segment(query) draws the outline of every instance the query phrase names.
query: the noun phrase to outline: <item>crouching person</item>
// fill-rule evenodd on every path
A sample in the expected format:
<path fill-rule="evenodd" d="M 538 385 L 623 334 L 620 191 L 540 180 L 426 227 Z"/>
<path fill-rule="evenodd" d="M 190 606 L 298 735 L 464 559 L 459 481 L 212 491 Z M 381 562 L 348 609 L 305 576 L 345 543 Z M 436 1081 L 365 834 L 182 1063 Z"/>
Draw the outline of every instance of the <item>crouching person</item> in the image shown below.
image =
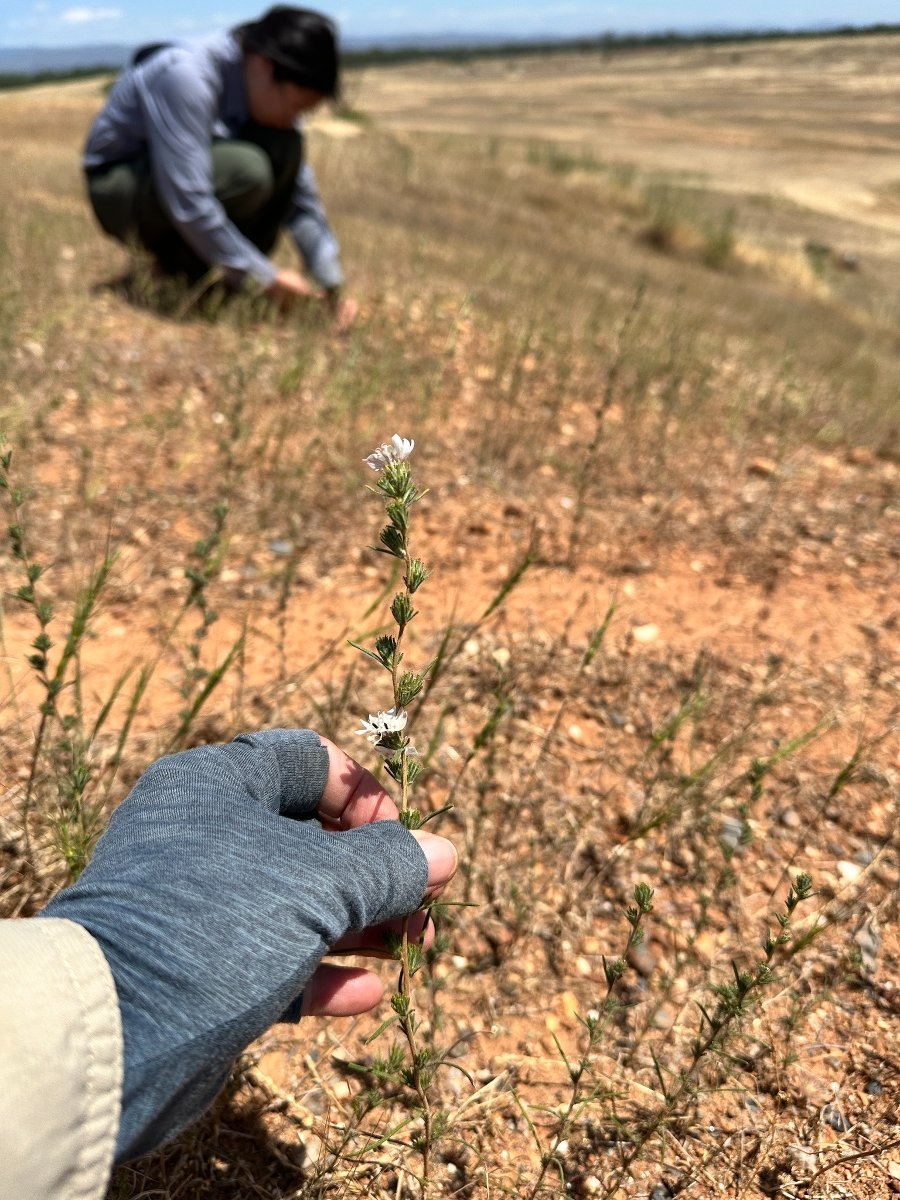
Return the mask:
<path fill-rule="evenodd" d="M 344 281 L 338 244 L 327 220 L 312 169 L 305 160 L 301 118 L 339 93 L 339 56 L 335 28 L 327 18 L 311 10 L 278 5 L 256 20 L 201 41 L 162 43 L 142 48 L 117 80 L 90 131 L 83 158 L 89 198 L 102 230 L 123 243 L 142 246 L 151 253 L 162 273 L 197 281 L 216 266 L 233 288 L 251 280 L 283 305 L 321 299 L 344 325 L 354 317 L 356 304 L 341 295 Z M 298 270 L 277 268 L 269 259 L 282 228 L 289 232 L 313 283 Z"/>

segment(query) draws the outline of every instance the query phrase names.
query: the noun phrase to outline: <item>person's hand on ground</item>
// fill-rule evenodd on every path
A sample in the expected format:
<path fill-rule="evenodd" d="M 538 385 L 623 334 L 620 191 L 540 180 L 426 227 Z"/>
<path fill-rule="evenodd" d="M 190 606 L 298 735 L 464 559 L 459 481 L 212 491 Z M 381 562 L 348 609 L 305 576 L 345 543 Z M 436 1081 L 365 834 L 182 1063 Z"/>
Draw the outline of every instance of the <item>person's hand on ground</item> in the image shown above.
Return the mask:
<path fill-rule="evenodd" d="M 362 1012 L 376 1004 L 383 993 L 379 978 L 366 970 L 320 963 L 326 952 L 386 954 L 386 930 L 444 886 L 456 870 L 456 853 L 450 841 L 422 831 L 411 834 L 396 820 L 397 808 L 372 776 L 340 750 L 310 731 L 278 730 L 240 737 L 228 745 L 203 747 L 158 761 L 115 812 L 80 880 L 51 901 L 41 916 L 69 919 L 84 926 L 98 941 L 112 970 L 122 1018 L 125 1070 L 117 1162 L 158 1147 L 203 1112 L 219 1090 L 236 1055 L 275 1022 L 309 1012 L 338 1015 Z M 422 914 L 413 918 L 413 933 L 423 931 Z"/>
<path fill-rule="evenodd" d="M 322 300 L 322 294 L 310 284 L 306 278 L 298 271 L 289 269 L 280 269 L 275 279 L 269 287 L 268 293 L 282 309 L 290 309 L 300 304 L 305 304 L 312 300 Z"/>
<path fill-rule="evenodd" d="M 274 281 L 269 288 L 269 294 L 282 310 L 288 310 L 313 301 L 323 304 L 330 314 L 335 332 L 339 334 L 345 334 L 350 331 L 356 320 L 359 310 L 358 302 L 353 298 L 345 295 L 337 288 L 322 292 L 313 287 L 300 272 L 289 269 L 281 269 L 278 273 Z"/>
<path fill-rule="evenodd" d="M 359 304 L 354 298 L 344 295 L 338 289 L 326 294 L 326 302 L 331 311 L 333 320 L 333 327 L 338 334 L 345 334 L 349 332 L 354 324 L 359 312 Z"/>

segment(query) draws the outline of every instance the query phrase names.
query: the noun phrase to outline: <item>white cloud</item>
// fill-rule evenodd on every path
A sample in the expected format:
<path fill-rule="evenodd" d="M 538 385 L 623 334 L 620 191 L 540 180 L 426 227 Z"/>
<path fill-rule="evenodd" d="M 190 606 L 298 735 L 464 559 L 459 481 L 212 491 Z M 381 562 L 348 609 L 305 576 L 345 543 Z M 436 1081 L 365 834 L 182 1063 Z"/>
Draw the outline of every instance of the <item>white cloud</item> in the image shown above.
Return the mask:
<path fill-rule="evenodd" d="M 115 21 L 121 19 L 124 13 L 118 8 L 100 8 L 76 7 L 65 11 L 61 17 L 62 21 L 69 24 L 83 24 L 106 21 Z"/>

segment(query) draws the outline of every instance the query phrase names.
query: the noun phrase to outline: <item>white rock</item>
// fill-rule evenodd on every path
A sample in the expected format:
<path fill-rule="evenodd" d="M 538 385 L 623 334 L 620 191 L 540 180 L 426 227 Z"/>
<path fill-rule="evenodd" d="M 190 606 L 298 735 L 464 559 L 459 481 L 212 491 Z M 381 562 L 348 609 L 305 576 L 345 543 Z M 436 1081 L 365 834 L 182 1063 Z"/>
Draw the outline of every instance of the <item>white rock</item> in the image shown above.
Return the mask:
<path fill-rule="evenodd" d="M 633 628 L 631 632 L 635 641 L 642 644 L 648 644 L 658 639 L 660 634 L 658 626 L 651 624 L 645 624 Z"/>
<path fill-rule="evenodd" d="M 858 864 L 848 860 L 842 860 L 837 863 L 837 870 L 843 880 L 847 882 L 853 882 L 858 878 L 863 868 Z"/>

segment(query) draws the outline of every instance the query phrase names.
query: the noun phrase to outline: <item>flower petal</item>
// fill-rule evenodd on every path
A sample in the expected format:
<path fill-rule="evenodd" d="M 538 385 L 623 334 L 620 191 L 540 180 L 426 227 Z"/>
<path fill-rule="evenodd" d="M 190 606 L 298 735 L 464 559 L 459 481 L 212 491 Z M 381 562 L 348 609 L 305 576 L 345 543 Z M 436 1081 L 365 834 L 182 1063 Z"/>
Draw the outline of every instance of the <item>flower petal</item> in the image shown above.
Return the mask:
<path fill-rule="evenodd" d="M 372 469 L 378 471 L 382 470 L 390 464 L 405 461 L 411 454 L 415 445 L 414 440 L 405 438 L 398 434 L 394 434 L 390 443 L 384 443 L 362 460 Z"/>

